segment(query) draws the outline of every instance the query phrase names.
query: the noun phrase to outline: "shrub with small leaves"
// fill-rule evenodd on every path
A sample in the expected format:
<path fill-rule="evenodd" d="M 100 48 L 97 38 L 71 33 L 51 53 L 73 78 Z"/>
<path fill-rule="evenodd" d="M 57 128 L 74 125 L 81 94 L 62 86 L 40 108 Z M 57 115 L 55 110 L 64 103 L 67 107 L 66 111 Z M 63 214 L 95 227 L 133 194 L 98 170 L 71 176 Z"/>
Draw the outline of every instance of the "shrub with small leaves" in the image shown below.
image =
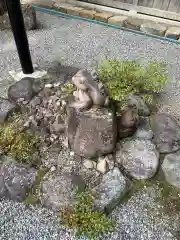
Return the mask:
<path fill-rule="evenodd" d="M 164 86 L 167 82 L 168 78 L 167 77 L 165 66 L 164 64 L 155 62 L 151 62 L 145 67 L 141 66 L 136 60 L 131 61 L 109 60 L 105 60 L 98 66 L 97 71 L 101 81 L 107 88 L 109 92 L 111 98 L 118 101 L 123 101 L 132 93 L 140 95 L 147 103 L 151 104 L 153 101 L 153 95 L 158 94 L 163 91 Z"/>
<path fill-rule="evenodd" d="M 72 207 L 69 207 L 61 209 L 61 216 L 67 226 L 76 230 L 76 235 L 77 237 L 81 236 L 85 236 L 89 238 L 91 240 L 98 239 L 99 236 L 109 232 L 113 231 L 114 227 L 114 223 L 105 217 L 107 216 L 101 212 L 100 212 L 93 210 L 93 199 L 92 195 L 88 192 L 78 192 L 77 195 L 77 200 L 76 204 Z"/>

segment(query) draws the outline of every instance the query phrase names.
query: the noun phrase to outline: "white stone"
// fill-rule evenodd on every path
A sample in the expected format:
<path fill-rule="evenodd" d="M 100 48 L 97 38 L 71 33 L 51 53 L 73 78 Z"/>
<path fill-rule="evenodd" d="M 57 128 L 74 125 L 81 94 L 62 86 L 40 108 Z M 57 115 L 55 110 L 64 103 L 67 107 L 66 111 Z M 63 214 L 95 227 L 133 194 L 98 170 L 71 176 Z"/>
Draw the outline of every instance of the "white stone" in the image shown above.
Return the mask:
<path fill-rule="evenodd" d="M 54 87 L 58 87 L 62 84 L 59 82 L 58 83 L 54 83 Z"/>
<path fill-rule="evenodd" d="M 56 171 L 56 167 L 54 166 L 52 166 L 50 170 L 52 172 Z"/>
<path fill-rule="evenodd" d="M 60 100 L 59 102 L 58 100 L 56 103 L 57 106 L 60 106 L 61 104 Z"/>
<path fill-rule="evenodd" d="M 45 88 L 52 88 L 54 86 L 51 84 L 45 84 Z"/>
<path fill-rule="evenodd" d="M 94 166 L 92 161 L 88 159 L 85 159 L 83 162 L 83 166 L 88 169 L 93 169 Z"/>
<path fill-rule="evenodd" d="M 66 106 L 66 104 L 67 104 L 65 100 L 62 100 L 62 106 Z"/>
<path fill-rule="evenodd" d="M 105 174 L 107 170 L 107 163 L 105 159 L 103 158 L 99 158 L 97 164 L 97 171 L 98 171 L 103 174 Z"/>
<path fill-rule="evenodd" d="M 75 153 L 71 151 L 70 154 L 70 156 L 74 156 Z"/>

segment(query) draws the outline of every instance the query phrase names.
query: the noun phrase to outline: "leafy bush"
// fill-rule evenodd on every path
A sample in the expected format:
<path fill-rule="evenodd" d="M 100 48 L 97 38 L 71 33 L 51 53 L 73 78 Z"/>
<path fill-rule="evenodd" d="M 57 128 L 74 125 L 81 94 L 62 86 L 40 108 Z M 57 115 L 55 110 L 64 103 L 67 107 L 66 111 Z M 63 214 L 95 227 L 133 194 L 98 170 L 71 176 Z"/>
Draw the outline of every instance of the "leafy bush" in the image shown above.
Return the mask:
<path fill-rule="evenodd" d="M 37 150 L 40 142 L 40 138 L 33 134 L 26 132 L 22 131 L 22 127 L 14 120 L 0 125 L 0 148 L 3 153 L 9 155 L 7 156 L 11 156 L 21 163 L 30 164 L 30 165 L 34 163 L 33 154 L 38 151 Z"/>
<path fill-rule="evenodd" d="M 109 60 L 105 60 L 99 65 L 97 70 L 101 81 L 107 88 L 109 92 L 111 98 L 118 101 L 122 101 L 126 99 L 128 95 L 132 93 L 140 95 L 147 103 L 152 103 L 154 93 L 158 93 L 162 92 L 163 88 L 167 81 L 167 76 L 166 72 L 165 65 L 160 63 L 154 62 L 149 62 L 148 67 L 143 67 L 135 60 L 131 61 Z"/>
<path fill-rule="evenodd" d="M 114 225 L 111 221 L 106 218 L 105 214 L 102 213 L 97 211 L 93 211 L 93 198 L 91 194 L 87 192 L 78 192 L 77 195 L 77 202 L 73 207 L 69 207 L 61 209 L 61 215 L 65 223 L 68 227 L 73 228 L 77 230 L 77 236 L 85 236 L 89 238 L 90 239 L 96 239 L 102 234 L 104 234 L 108 232 L 113 231 L 114 227 Z"/>

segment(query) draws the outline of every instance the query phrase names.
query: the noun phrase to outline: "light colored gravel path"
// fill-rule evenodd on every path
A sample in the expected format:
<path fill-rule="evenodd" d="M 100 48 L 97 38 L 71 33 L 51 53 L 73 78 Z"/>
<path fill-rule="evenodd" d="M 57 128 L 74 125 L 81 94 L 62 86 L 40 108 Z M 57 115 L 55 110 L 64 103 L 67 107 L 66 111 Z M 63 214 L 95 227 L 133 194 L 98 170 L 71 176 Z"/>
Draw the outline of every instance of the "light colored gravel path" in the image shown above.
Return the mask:
<path fill-rule="evenodd" d="M 38 13 L 37 17 L 44 29 L 29 32 L 28 34 L 33 61 L 41 67 L 45 69 L 51 67 L 54 61 L 61 61 L 66 64 L 78 67 L 91 69 L 97 61 L 102 59 L 106 56 L 111 57 L 117 57 L 125 59 L 129 59 L 142 58 L 145 63 L 150 60 L 164 61 L 167 65 L 168 72 L 170 81 L 167 87 L 167 93 L 162 101 L 164 105 L 172 105 L 171 110 L 179 114 L 180 102 L 179 96 L 180 88 L 180 45 L 166 42 L 135 34 L 107 28 L 97 25 L 75 20 L 65 19 Z M 0 240 L 40 240 L 49 239 L 56 240 L 69 240 L 73 239 L 72 234 L 60 226 L 55 216 L 50 212 L 46 210 L 28 209 L 23 205 L 3 200 L 0 204 Z M 118 226 L 117 231 L 104 239 L 111 240 L 170 240 L 174 239 L 170 232 L 174 229 L 167 228 L 168 223 L 167 219 L 157 217 L 151 217 L 151 214 L 145 211 L 143 205 L 149 202 L 153 204 L 153 200 L 142 193 L 134 198 L 128 203 L 116 209 L 112 214 L 117 220 Z M 8 71 L 20 67 L 16 49 L 10 32 L 0 32 L 0 94 L 4 96 L 8 86 L 11 82 L 8 76 Z"/>

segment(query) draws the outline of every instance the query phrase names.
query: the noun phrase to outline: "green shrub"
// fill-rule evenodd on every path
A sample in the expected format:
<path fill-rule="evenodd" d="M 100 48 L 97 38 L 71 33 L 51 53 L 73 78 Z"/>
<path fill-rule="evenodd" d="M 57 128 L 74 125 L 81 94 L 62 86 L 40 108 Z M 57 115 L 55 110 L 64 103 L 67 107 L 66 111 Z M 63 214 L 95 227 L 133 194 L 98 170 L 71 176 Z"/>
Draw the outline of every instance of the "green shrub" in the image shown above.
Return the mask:
<path fill-rule="evenodd" d="M 70 83 L 68 83 L 64 84 L 61 88 L 61 90 L 63 97 L 67 97 L 72 96 L 73 93 L 75 89 L 74 85 Z"/>
<path fill-rule="evenodd" d="M 98 66 L 97 70 L 101 81 L 107 88 L 109 92 L 111 98 L 118 101 L 124 101 L 128 95 L 132 93 L 140 95 L 147 103 L 152 103 L 153 98 L 153 94 L 158 94 L 163 91 L 163 88 L 167 81 L 168 80 L 166 72 L 165 65 L 160 63 L 154 62 L 149 62 L 148 67 L 143 67 L 135 60 L 131 61 L 109 60 L 105 60 Z"/>
<path fill-rule="evenodd" d="M 0 148 L 3 153 L 14 158 L 18 161 L 22 163 L 29 164 L 34 164 L 35 159 L 33 157 L 37 151 L 38 148 L 40 143 L 40 138 L 33 134 L 26 132 L 22 131 L 22 126 L 20 126 L 14 119 L 13 121 L 9 121 L 5 123 L 0 125 Z"/>
<path fill-rule="evenodd" d="M 87 192 L 78 192 L 77 195 L 77 202 L 73 207 L 69 207 L 61 209 L 61 215 L 64 221 L 67 226 L 76 230 L 77 232 L 76 237 L 82 236 L 86 236 L 90 239 L 96 239 L 102 234 L 104 234 L 113 231 L 114 227 L 114 226 L 113 222 L 112 222 L 106 218 L 105 214 L 102 213 L 97 211 L 93 211 L 93 198 L 91 194 Z"/>

